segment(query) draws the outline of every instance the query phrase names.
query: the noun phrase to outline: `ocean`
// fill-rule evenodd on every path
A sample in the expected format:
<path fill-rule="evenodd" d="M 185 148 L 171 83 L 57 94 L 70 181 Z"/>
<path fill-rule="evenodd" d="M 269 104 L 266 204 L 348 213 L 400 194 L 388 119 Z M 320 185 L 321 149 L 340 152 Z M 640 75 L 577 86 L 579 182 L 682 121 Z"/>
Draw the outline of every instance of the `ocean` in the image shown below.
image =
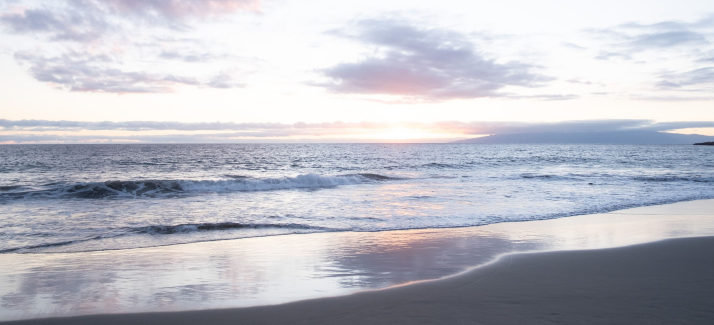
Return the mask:
<path fill-rule="evenodd" d="M 461 144 L 93 144 L 89 145 L 0 145 L 0 253 L 48 253 L 116 250 L 243 238 L 319 232 L 369 232 L 393 230 L 477 226 L 505 222 L 551 219 L 611 211 L 633 207 L 714 198 L 714 152 L 711 147 L 684 145 L 495 145 Z"/>

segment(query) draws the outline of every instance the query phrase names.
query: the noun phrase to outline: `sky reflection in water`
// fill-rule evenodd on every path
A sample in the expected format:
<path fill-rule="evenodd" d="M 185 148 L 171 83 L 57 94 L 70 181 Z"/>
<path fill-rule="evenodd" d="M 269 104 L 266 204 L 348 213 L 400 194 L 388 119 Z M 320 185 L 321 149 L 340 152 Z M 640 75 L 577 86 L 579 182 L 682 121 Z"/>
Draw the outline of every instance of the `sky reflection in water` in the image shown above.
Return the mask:
<path fill-rule="evenodd" d="M 511 252 L 603 248 L 649 242 L 669 238 L 714 235 L 714 199 L 624 210 L 606 214 L 572 217 L 553 220 L 495 224 L 481 227 L 375 232 L 324 233 L 243 239 L 149 248 L 63 254 L 0 254 L 0 304 L 0 319 L 18 319 L 63 315 L 179 310 L 247 306 L 281 303 L 303 299 L 346 294 L 360 290 L 381 288 L 416 281 L 444 277 L 490 261 L 499 255 Z"/>

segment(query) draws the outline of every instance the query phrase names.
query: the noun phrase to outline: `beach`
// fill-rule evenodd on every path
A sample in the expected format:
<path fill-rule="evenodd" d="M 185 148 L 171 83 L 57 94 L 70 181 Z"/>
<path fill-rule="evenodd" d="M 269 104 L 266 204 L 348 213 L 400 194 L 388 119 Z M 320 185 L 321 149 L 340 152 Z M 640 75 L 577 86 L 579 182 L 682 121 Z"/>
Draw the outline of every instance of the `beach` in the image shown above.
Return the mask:
<path fill-rule="evenodd" d="M 338 297 L 311 300 L 273 306 L 205 311 L 87 316 L 68 318 L 58 318 L 11 322 L 7 324 L 279 324 L 551 324 L 555 323 L 580 324 L 710 324 L 714 316 L 714 237 L 667 240 L 653 243 L 610 249 L 506 255 L 493 263 L 463 274 L 443 279 Z"/>
<path fill-rule="evenodd" d="M 110 253 L 116 264 L 98 258 L 107 252 L 63 254 L 7 254 L 2 256 L 6 265 L 14 259 L 25 259 L 16 264 L 27 264 L 46 256 L 46 276 L 41 278 L 38 265 L 28 266 L 25 271 L 34 273 L 35 286 L 46 285 L 45 291 L 35 288 L 34 299 L 24 298 L 25 313 L 9 323 L 38 324 L 195 324 L 199 323 L 222 324 L 361 324 L 365 323 L 388 324 L 442 323 L 485 324 L 596 323 L 698 324 L 710 323 L 714 316 L 712 289 L 714 285 L 714 200 L 701 200 L 550 220 L 498 224 L 476 227 L 369 233 L 335 233 L 280 236 L 119 251 Z M 258 259 L 243 254 L 239 259 L 252 267 L 233 271 L 232 282 L 222 285 L 242 288 L 252 294 L 234 292 L 233 300 L 225 300 L 214 291 L 194 285 L 191 294 L 189 275 L 226 273 L 235 266 L 196 262 L 197 256 L 210 255 L 206 259 L 221 259 L 216 244 L 223 248 L 225 255 L 238 254 L 229 247 L 247 247 L 252 250 L 267 244 L 296 247 L 294 251 L 272 256 L 281 262 L 260 264 Z M 299 256 L 290 260 L 286 256 L 302 250 L 315 250 L 320 245 L 338 245 L 341 235 L 344 247 L 351 247 L 354 259 L 350 271 L 345 268 L 329 272 L 322 261 L 312 261 L 322 265 L 296 266 Z M 177 286 L 183 288 L 164 309 L 145 303 L 129 305 L 121 301 L 141 299 L 140 291 L 154 298 Z M 47 292 L 51 286 L 61 288 L 53 293 L 55 300 L 41 305 L 26 303 L 41 300 L 38 291 Z M 172 255 L 172 249 L 195 261 L 190 267 Z M 139 262 L 128 266 L 121 264 L 123 252 Z M 260 273 L 255 270 L 270 267 L 283 269 L 284 273 Z M 102 273 L 100 263 L 107 263 L 114 280 Z M 54 313 L 43 319 L 40 308 L 54 307 Z M 76 268 L 52 269 L 49 264 L 73 264 Z M 104 280 L 103 291 L 86 291 Z M 258 252 L 263 261 L 270 260 L 268 249 Z M 322 253 L 338 259 L 339 248 Z M 107 294 L 112 281 L 125 283 Z M 330 288 L 327 284 L 338 278 L 343 286 Z M 4 307 L 12 307 L 9 295 L 4 295 Z M 150 264 L 148 260 L 157 260 L 165 269 Z M 5 268 L 11 272 L 22 273 L 21 269 Z M 4 281 L 15 279 L 4 274 Z"/>
<path fill-rule="evenodd" d="M 551 4 L 531 0 L 477 1 L 62 0 L 0 0 L 0 324 L 370 324 L 714 324 L 714 151 L 714 67 L 714 1 L 561 1 Z"/>

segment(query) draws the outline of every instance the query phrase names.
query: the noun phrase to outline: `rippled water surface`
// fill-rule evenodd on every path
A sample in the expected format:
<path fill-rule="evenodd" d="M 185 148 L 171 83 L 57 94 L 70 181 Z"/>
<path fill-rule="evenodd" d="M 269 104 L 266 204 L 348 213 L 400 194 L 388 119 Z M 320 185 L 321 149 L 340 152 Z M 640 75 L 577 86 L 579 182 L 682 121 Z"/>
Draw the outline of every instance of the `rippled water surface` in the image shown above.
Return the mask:
<path fill-rule="evenodd" d="M 648 205 L 714 197 L 714 149 L 699 146 L 522 145 L 416 144 L 383 145 L 371 144 L 197 145 L 56 145 L 0 146 L 0 253 L 72 252 L 158 246 L 205 241 L 297 233 L 340 231 L 369 231 L 482 225 L 502 222 L 547 219 Z"/>

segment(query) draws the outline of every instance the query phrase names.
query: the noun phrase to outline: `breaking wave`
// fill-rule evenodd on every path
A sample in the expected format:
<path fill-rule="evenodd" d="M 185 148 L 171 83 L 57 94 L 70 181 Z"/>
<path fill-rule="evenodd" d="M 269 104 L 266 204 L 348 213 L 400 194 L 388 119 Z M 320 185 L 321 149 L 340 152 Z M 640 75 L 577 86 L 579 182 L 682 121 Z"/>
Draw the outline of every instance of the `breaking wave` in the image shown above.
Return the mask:
<path fill-rule="evenodd" d="M 238 229 L 278 228 L 285 229 L 306 229 L 325 230 L 328 228 L 314 227 L 298 224 L 246 224 L 227 222 L 223 223 L 205 223 L 193 224 L 171 225 L 158 225 L 133 228 L 129 229 L 129 233 L 161 235 L 187 233 L 202 231 L 214 231 Z"/>
<path fill-rule="evenodd" d="M 153 180 L 131 181 L 116 181 L 77 183 L 68 185 L 57 185 L 48 189 L 30 191 L 6 193 L 0 193 L 0 198 L 20 198 L 43 197 L 99 199 L 106 198 L 128 198 L 170 196 L 174 196 L 186 193 L 203 193 L 212 192 L 216 193 L 281 190 L 292 189 L 327 188 L 345 185 L 353 185 L 403 179 L 376 174 L 364 173 L 357 174 L 330 176 L 323 176 L 315 174 L 304 174 L 293 177 L 271 178 L 251 178 L 246 176 L 226 175 L 229 179 L 211 180 Z"/>
<path fill-rule="evenodd" d="M 281 234 L 329 231 L 334 230 L 329 228 L 311 226 L 300 224 L 250 224 L 227 222 L 220 223 L 204 223 L 172 225 L 155 225 L 140 227 L 118 229 L 104 234 L 96 235 L 86 238 L 45 243 L 30 246 L 16 247 L 0 250 L 0 253 L 25 252 L 37 252 L 49 248 L 54 248 L 79 244 L 85 244 L 91 242 L 97 242 L 106 239 L 114 239 L 136 235 L 162 236 L 165 235 L 178 235 L 196 233 L 205 233 L 215 231 L 222 231 L 243 229 L 248 230 L 256 230 L 260 229 L 267 230 L 273 229 L 284 230 L 285 232 Z M 77 251 L 90 251 L 95 249 L 85 248 Z M 217 237 L 218 240 L 227 239 L 232 239 L 229 237 L 225 238 Z M 194 240 L 189 240 L 185 242 L 194 242 Z M 131 246 L 124 248 L 131 248 Z"/>

